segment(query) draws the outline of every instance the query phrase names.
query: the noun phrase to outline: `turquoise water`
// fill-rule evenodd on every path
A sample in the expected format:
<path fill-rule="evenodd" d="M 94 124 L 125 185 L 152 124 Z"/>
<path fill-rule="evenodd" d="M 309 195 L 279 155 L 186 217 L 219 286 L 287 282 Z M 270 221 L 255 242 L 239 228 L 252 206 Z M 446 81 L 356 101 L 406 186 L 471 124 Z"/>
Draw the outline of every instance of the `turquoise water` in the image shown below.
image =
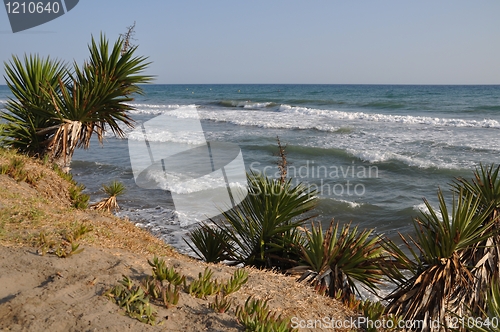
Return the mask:
<path fill-rule="evenodd" d="M 273 175 L 276 171 L 276 136 L 286 145 L 290 173 L 295 179 L 319 190 L 318 220 L 327 223 L 333 218 L 342 222 L 352 222 L 391 236 L 412 231 L 412 219 L 423 207 L 421 198 L 425 197 L 436 206 L 436 191 L 440 187 L 446 190 L 455 177 L 470 177 L 473 169 L 480 164 L 500 163 L 500 86 L 312 85 L 150 85 L 144 87 L 145 95 L 137 97 L 134 103 L 137 109 L 132 115 L 138 124 L 165 113 L 174 118 L 186 117 L 176 109 L 184 105 L 196 105 L 207 140 L 237 143 L 241 147 L 246 169 Z M 86 185 L 94 201 L 100 198 L 100 185 L 112 179 L 119 179 L 127 185 L 129 191 L 120 201 L 123 210 L 121 214 L 148 228 L 183 251 L 186 247 L 181 238 L 201 220 L 202 216 L 185 225 L 179 224 L 169 193 L 161 190 L 144 190 L 135 185 L 130 164 L 126 139 L 118 139 L 109 135 L 101 148 L 95 140 L 88 151 L 76 151 L 72 166 L 76 179 Z M 167 133 L 158 132 L 152 139 L 159 141 L 173 139 Z M 9 94 L 6 87 L 0 87 L 0 107 Z M 174 137 L 181 141 L 189 137 Z"/>

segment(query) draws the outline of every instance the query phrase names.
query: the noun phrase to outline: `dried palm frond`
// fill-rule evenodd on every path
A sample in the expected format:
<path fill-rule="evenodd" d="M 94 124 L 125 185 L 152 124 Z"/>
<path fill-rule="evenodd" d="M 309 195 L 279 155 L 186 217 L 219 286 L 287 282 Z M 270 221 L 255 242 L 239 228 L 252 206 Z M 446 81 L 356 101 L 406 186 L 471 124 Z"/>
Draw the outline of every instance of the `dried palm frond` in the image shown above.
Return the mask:
<path fill-rule="evenodd" d="M 500 287 L 499 280 L 493 280 L 490 285 L 490 288 L 487 292 L 486 297 L 487 299 L 486 304 L 487 302 L 486 310 L 481 313 L 486 317 L 480 320 L 475 312 L 474 314 L 474 310 L 470 310 L 472 315 L 466 318 L 468 325 L 469 331 L 474 332 L 500 332 Z"/>

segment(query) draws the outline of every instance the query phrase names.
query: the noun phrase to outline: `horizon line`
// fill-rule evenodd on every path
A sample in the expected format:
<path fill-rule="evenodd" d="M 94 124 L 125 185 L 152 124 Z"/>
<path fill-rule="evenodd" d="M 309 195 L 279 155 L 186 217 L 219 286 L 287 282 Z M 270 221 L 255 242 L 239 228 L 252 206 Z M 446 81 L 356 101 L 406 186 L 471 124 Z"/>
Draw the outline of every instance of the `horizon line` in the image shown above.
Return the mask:
<path fill-rule="evenodd" d="M 361 85 L 370 86 L 500 86 L 500 83 L 147 83 L 143 84 L 137 84 L 142 86 L 155 85 L 354 85 L 363 86 Z M 7 86 L 7 84 L 3 83 L 5 84 L 0 84 L 0 86 Z"/>

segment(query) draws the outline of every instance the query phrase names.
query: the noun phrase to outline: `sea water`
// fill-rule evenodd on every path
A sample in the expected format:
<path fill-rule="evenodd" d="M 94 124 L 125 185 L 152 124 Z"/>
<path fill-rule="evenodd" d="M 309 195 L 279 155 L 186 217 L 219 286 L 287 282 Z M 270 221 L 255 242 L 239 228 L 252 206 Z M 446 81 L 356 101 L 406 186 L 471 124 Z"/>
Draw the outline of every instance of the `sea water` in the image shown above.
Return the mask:
<path fill-rule="evenodd" d="M 165 113 L 174 120 L 190 116 L 180 110 L 181 106 L 191 105 L 197 108 L 205 137 L 209 141 L 237 143 L 242 152 L 246 170 L 277 177 L 277 136 L 286 148 L 288 176 L 318 192 L 319 201 L 314 218 L 326 227 L 333 218 L 342 223 L 350 222 L 396 239 L 398 232 L 405 234 L 413 232 L 413 220 L 425 207 L 421 198 L 427 198 L 432 205 L 437 206 L 437 192 L 440 187 L 451 201 L 449 186 L 457 177 L 471 178 L 473 170 L 481 164 L 500 163 L 500 86 L 352 85 L 149 85 L 143 86 L 144 94 L 136 96 L 131 114 L 137 126 Z M 183 239 L 205 218 L 201 214 L 181 223 L 169 192 L 161 189 L 142 189 L 134 183 L 127 141 L 141 139 L 125 126 L 125 138 L 117 138 L 108 132 L 102 147 L 93 139 L 89 150 L 76 150 L 71 167 L 76 180 L 84 184 L 93 202 L 102 198 L 101 185 L 115 179 L 126 184 L 127 193 L 117 199 L 121 207 L 120 216 L 126 216 L 134 223 L 149 230 L 183 252 L 191 252 Z M 190 143 L 193 135 L 174 135 L 161 129 L 147 136 L 150 141 Z M 10 95 L 6 86 L 0 88 L 0 108 Z M 199 181 L 200 190 L 209 184 Z M 188 190 L 197 190 L 195 185 Z"/>

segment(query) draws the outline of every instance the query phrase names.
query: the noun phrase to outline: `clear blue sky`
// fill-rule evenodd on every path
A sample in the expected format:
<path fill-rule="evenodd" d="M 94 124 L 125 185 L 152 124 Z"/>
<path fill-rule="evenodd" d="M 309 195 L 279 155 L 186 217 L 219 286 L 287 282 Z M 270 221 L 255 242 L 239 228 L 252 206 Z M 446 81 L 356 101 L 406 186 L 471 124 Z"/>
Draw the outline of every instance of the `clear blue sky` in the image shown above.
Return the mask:
<path fill-rule="evenodd" d="M 258 0 L 246 1 L 224 0 L 150 0 L 142 1 L 120 0 L 81 0 L 75 8 L 63 16 L 45 24 L 20 33 L 12 34 L 5 9 L 0 7 L 0 60 L 7 61 L 13 54 L 34 53 L 80 63 L 88 56 L 87 47 L 91 34 L 98 35 L 102 31 L 113 40 L 135 21 L 138 53 L 149 57 L 152 63 L 147 73 L 157 76 L 156 83 L 321 83 L 344 84 L 500 84 L 500 0 L 426 0 L 412 1 L 390 0 L 313 0 Z M 4 76 L 3 65 L 0 74 Z"/>

